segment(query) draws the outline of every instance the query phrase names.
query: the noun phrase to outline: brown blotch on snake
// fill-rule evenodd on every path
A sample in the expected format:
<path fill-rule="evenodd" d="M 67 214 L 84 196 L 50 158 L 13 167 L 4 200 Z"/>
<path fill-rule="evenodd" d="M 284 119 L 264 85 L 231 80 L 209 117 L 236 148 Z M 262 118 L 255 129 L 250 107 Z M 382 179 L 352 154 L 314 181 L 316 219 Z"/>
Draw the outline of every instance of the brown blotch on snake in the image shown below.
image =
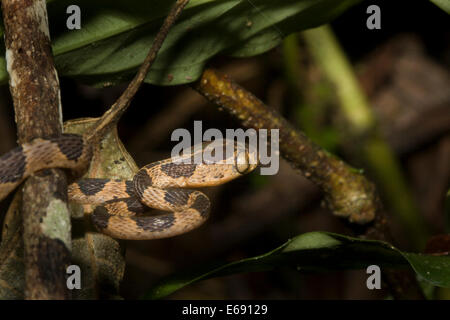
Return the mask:
<path fill-rule="evenodd" d="M 152 185 L 152 179 L 149 175 L 147 170 L 139 170 L 137 174 L 135 175 L 133 180 L 132 182 L 133 188 L 133 192 L 135 191 L 137 195 L 142 195 L 145 190 L 146 187 Z"/>
<path fill-rule="evenodd" d="M 20 146 L 15 149 L 0 158 L 0 183 L 15 182 L 21 180 L 24 174 L 26 165 L 26 158 L 23 151 L 23 148 Z"/>
<path fill-rule="evenodd" d="M 148 210 L 145 205 L 144 205 L 134 196 L 127 198 L 122 200 L 126 205 L 129 212 L 134 213 L 144 213 Z"/>
<path fill-rule="evenodd" d="M 95 226 L 101 230 L 102 229 L 106 229 L 108 226 L 108 222 L 111 216 L 105 207 L 97 207 L 93 213 L 91 218 Z"/>
<path fill-rule="evenodd" d="M 196 164 L 170 163 L 165 164 L 161 165 L 161 171 L 168 175 L 168 176 L 173 178 L 186 177 L 191 177 L 195 171 L 196 167 Z"/>
<path fill-rule="evenodd" d="M 169 189 L 165 194 L 164 199 L 166 202 L 174 206 L 181 207 L 187 205 L 189 199 L 191 194 L 195 191 L 191 190 L 171 189 Z"/>
<path fill-rule="evenodd" d="M 174 225 L 175 219 L 174 214 L 167 214 L 163 215 L 154 217 L 151 219 L 147 219 L 144 217 L 135 216 L 137 217 L 131 217 L 132 220 L 135 221 L 137 226 L 142 229 L 146 231 L 155 232 L 160 232 L 165 230 L 168 229 Z"/>
<path fill-rule="evenodd" d="M 209 213 L 210 202 L 208 198 L 201 194 L 197 196 L 194 202 L 191 207 L 197 210 L 202 216 L 203 217 L 207 217 Z"/>
<path fill-rule="evenodd" d="M 63 153 L 67 158 L 67 159 L 76 161 L 80 158 L 83 153 L 83 143 L 84 145 L 83 139 L 81 136 L 74 134 L 65 134 L 63 139 L 60 137 L 50 138 L 49 140 L 57 144 L 61 153 Z"/>
<path fill-rule="evenodd" d="M 104 186 L 111 180 L 107 179 L 84 179 L 86 180 L 81 180 L 78 182 L 78 186 L 80 190 L 84 195 L 89 196 L 93 196 L 104 188 Z"/>

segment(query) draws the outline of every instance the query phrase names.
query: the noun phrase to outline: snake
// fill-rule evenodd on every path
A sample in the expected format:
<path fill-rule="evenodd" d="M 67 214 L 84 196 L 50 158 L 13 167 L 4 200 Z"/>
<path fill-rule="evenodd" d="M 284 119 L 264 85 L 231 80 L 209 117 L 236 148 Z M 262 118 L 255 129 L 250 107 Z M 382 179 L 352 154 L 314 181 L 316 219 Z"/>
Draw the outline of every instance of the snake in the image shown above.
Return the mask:
<path fill-rule="evenodd" d="M 151 163 L 138 170 L 131 180 L 122 180 L 102 178 L 82 178 L 68 185 L 68 200 L 76 203 L 94 205 L 95 209 L 91 215 L 91 221 L 98 231 L 117 239 L 134 240 L 148 240 L 166 238 L 186 233 L 200 226 L 208 219 L 211 206 L 209 198 L 203 193 L 191 188 L 197 188 L 221 185 L 252 171 L 258 166 L 258 158 L 255 151 L 239 141 L 223 139 L 212 140 L 216 146 L 220 146 L 225 150 L 227 146 L 232 145 L 231 152 L 224 152 L 224 156 L 214 161 L 194 161 L 208 149 L 211 154 L 211 142 L 203 143 L 199 149 L 197 145 L 187 151 L 185 150 L 182 156 L 177 155 L 167 159 Z M 15 189 L 28 177 L 41 170 L 53 168 L 67 169 L 75 176 L 83 172 L 89 164 L 92 156 L 92 147 L 81 135 L 65 133 L 55 137 L 38 138 L 19 146 L 0 157 L 0 201 Z M 165 211 L 159 214 L 148 214 L 149 208 Z"/>

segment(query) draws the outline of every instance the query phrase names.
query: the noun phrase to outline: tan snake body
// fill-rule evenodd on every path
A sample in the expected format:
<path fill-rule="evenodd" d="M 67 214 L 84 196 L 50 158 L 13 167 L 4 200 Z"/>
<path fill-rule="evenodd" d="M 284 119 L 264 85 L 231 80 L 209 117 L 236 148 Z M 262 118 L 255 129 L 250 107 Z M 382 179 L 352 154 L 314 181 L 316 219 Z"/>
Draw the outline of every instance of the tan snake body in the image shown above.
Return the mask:
<path fill-rule="evenodd" d="M 225 145 L 233 143 L 234 151 L 215 163 L 178 163 L 179 157 L 166 159 L 145 166 L 138 171 L 132 180 L 90 179 L 83 179 L 69 185 L 68 190 L 69 200 L 84 204 L 99 205 L 91 215 L 93 223 L 99 231 L 119 239 L 142 240 L 165 238 L 185 233 L 201 225 L 209 216 L 210 202 L 206 195 L 197 190 L 185 189 L 223 184 L 255 169 L 257 165 L 257 155 L 247 147 L 227 140 L 213 142 Z M 81 173 L 88 166 L 91 156 L 91 148 L 85 142 L 82 136 L 71 134 L 64 134 L 58 137 L 46 139 L 36 139 L 31 142 L 18 147 L 0 157 L 0 201 L 4 198 L 29 176 L 37 171 L 50 168 L 62 168 Z M 144 215 L 149 207 L 170 212 L 158 215 Z M 193 159 L 196 153 L 193 152 L 182 157 Z"/>

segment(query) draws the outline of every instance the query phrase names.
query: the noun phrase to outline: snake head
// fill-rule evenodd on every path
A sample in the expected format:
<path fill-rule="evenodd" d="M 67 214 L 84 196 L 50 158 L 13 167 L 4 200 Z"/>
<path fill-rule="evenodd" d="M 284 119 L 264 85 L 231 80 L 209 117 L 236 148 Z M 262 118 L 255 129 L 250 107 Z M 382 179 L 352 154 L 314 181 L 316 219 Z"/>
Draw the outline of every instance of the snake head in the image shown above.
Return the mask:
<path fill-rule="evenodd" d="M 235 148 L 234 157 L 235 161 L 234 166 L 235 170 L 240 174 L 246 174 L 254 170 L 259 164 L 257 152 L 257 148 L 251 145 L 238 142 Z"/>

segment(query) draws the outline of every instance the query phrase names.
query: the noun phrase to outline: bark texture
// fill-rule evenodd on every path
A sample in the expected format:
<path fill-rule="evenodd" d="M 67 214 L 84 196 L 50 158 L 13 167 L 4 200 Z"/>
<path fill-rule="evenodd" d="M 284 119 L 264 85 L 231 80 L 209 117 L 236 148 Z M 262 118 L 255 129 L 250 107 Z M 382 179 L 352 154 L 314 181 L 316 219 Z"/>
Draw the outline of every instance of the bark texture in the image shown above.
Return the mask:
<path fill-rule="evenodd" d="M 1 4 L 5 29 L 5 38 L 7 69 L 10 77 L 9 84 L 15 111 L 19 145 L 39 137 L 48 137 L 62 134 L 62 119 L 59 84 L 52 54 L 45 0 L 3 0 Z M 24 193 L 22 209 L 24 232 L 24 242 L 25 278 L 26 286 L 25 299 L 65 299 L 70 296 L 66 286 L 66 268 L 70 263 L 71 240 L 70 235 L 70 215 L 67 206 L 67 182 L 65 174 L 61 170 L 53 169 L 40 172 L 28 179 L 23 186 Z"/>

